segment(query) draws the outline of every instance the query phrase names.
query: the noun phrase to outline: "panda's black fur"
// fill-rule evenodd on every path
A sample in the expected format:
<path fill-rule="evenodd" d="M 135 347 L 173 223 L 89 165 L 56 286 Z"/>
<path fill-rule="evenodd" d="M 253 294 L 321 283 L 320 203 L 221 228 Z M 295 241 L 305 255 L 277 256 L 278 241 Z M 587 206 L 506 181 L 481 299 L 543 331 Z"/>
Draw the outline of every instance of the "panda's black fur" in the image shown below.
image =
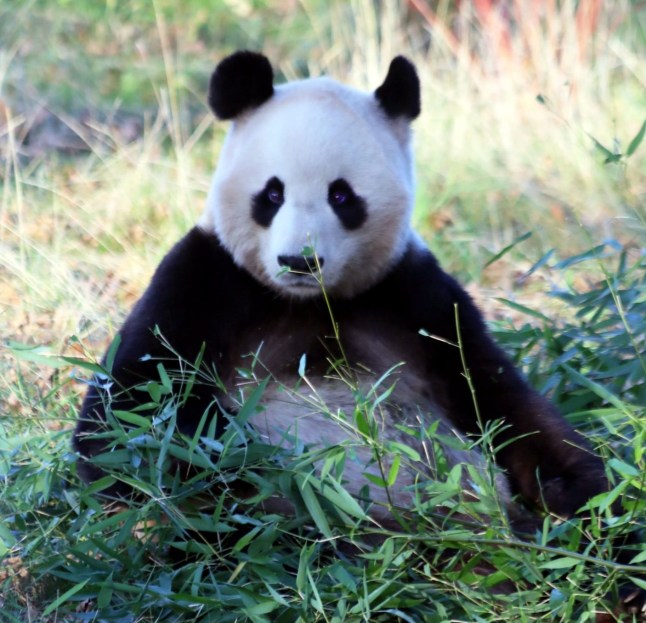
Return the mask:
<path fill-rule="evenodd" d="M 264 56 L 254 52 L 244 51 L 226 58 L 218 66 L 217 70 L 212 74 L 209 87 L 208 102 L 211 108 L 220 119 L 225 120 L 231 119 L 237 116 L 246 109 L 257 107 L 269 99 L 274 94 L 273 81 L 273 71 L 269 62 Z"/>
<path fill-rule="evenodd" d="M 375 90 L 375 95 L 387 115 L 391 117 L 405 116 L 409 119 L 414 119 L 421 113 L 421 103 L 419 83 L 414 67 L 406 58 L 399 56 L 392 61 L 383 84 Z"/>
<path fill-rule="evenodd" d="M 461 335 L 483 422 L 499 419 L 503 413 L 508 427 L 500 433 L 498 463 L 508 470 L 513 487 L 535 503 L 543 500 L 554 513 L 569 516 L 606 485 L 600 461 L 546 400 L 533 392 L 486 332 L 480 313 L 457 282 L 441 270 L 432 254 L 410 250 L 384 280 L 355 299 L 332 301 L 343 340 L 345 329 L 353 323 L 371 326 L 381 335 L 393 332 L 405 334 L 407 341 L 425 353 L 430 392 L 443 395 L 447 413 L 464 414 L 453 423 L 464 433 L 480 432 L 457 347 L 419 334 L 419 329 L 426 327 L 435 335 L 455 344 L 456 338 L 454 306 L 458 305 Z M 264 329 L 278 322 L 285 327 L 293 327 L 293 333 L 283 335 L 285 352 L 290 354 L 280 365 L 297 366 L 305 343 L 309 345 L 308 366 L 324 371 L 330 353 L 322 346 L 330 332 L 326 306 L 321 299 L 285 302 L 236 265 L 216 237 L 194 228 L 170 251 L 157 270 L 150 285 L 120 330 L 121 343 L 114 359 L 113 373 L 121 388 L 131 388 L 145 380 L 158 378 L 157 362 L 169 354 L 151 328 L 158 327 L 167 342 L 185 359 L 195 362 L 204 342 L 205 360 L 224 372 L 236 355 L 248 354 L 251 350 L 236 351 L 237 344 L 251 345 L 254 337 L 265 340 Z M 103 451 L 103 441 L 91 438 L 104 416 L 99 386 L 94 384 L 88 391 L 74 437 L 75 449 L 85 458 Z M 213 400 L 213 387 L 200 384 L 178 414 L 179 431 L 192 436 L 206 408 Z M 127 410 L 137 406 L 142 398 L 127 393 L 112 403 L 112 409 Z M 89 462 L 82 461 L 78 467 L 83 480 L 92 481 L 100 474 Z M 522 437 L 510 445 L 503 444 L 508 438 Z M 351 361 L 353 352 L 345 352 Z"/>
<path fill-rule="evenodd" d="M 496 436 L 496 462 L 506 471 L 512 490 L 531 503 L 544 506 L 562 516 L 572 516 L 586 501 L 607 488 L 603 465 L 581 436 L 572 429 L 548 401 L 533 391 L 489 335 L 479 311 L 459 284 L 441 269 L 431 251 L 409 241 L 404 251 L 374 284 L 351 296 L 330 295 L 329 300 L 349 364 L 370 366 L 361 336 L 373 335 L 375 350 L 383 343 L 397 356 L 391 365 L 403 362 L 426 380 L 419 397 L 431 396 L 442 408 L 454 428 L 464 434 L 478 433 L 489 423 L 501 419 L 505 425 Z M 149 379 L 158 379 L 157 362 L 169 354 L 153 331 L 156 327 L 170 346 L 187 361 L 195 361 L 204 347 L 204 362 L 230 381 L 242 358 L 263 344 L 264 364 L 273 373 L 297 368 L 305 352 L 308 375 L 321 379 L 328 371 L 330 358 L 334 357 L 339 344 L 331 338 L 329 309 L 322 297 L 297 298 L 283 295 L 239 265 L 215 232 L 196 226 L 164 257 L 149 286 L 119 331 L 121 340 L 111 368 L 117 387 L 124 390 L 112 400 L 111 409 L 129 410 L 142 405 L 141 393 L 128 390 Z M 252 53 L 239 53 L 224 60 L 213 75 L 208 99 L 215 113 L 224 120 L 246 114 L 273 98 L 272 70 L 264 56 Z M 90 385 L 72 441 L 80 457 L 78 472 L 89 483 L 102 475 L 89 459 L 105 450 L 105 441 L 92 435 L 105 426 L 107 397 L 99 383 Z M 392 64 L 385 81 L 374 95 L 385 117 L 414 119 L 420 111 L 419 83 L 413 65 L 399 56 Z M 178 430 L 192 436 L 207 407 L 223 397 L 213 386 L 196 384 L 189 399 L 177 411 Z M 456 323 L 479 407 L 478 422 L 460 354 Z M 116 484 L 104 494 L 126 493 Z M 253 198 L 249 196 L 249 212 L 253 210 Z M 420 329 L 436 337 L 421 335 Z M 260 226 L 269 227 L 271 218 Z"/>

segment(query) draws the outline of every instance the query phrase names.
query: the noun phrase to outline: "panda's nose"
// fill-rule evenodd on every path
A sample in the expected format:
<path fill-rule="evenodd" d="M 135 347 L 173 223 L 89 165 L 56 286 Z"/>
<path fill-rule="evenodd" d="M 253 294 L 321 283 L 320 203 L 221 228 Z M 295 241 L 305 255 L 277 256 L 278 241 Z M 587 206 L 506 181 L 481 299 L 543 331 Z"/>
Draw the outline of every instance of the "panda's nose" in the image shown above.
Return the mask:
<path fill-rule="evenodd" d="M 324 258 L 322 257 L 315 258 L 314 256 L 308 256 L 304 257 L 299 255 L 279 255 L 277 259 L 280 266 L 288 268 L 291 271 L 303 273 L 312 273 L 317 272 L 319 267 L 322 268 L 324 264 Z"/>

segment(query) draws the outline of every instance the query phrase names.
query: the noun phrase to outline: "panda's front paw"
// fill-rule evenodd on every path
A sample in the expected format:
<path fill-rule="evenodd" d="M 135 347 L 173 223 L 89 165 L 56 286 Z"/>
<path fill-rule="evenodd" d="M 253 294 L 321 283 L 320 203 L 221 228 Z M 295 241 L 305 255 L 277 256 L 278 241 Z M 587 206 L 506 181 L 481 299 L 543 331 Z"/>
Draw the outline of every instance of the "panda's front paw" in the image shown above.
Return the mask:
<path fill-rule="evenodd" d="M 646 622 L 646 591 L 632 584 L 622 586 L 619 590 L 619 600 L 611 611 L 601 612 L 596 613 L 595 623 L 642 623 Z"/>
<path fill-rule="evenodd" d="M 560 477 L 555 477 L 540 482 L 540 504 L 551 513 L 563 518 L 569 518 L 575 516 L 588 502 L 592 498 L 605 490 L 605 479 L 601 478 L 597 479 Z"/>
<path fill-rule="evenodd" d="M 621 611 L 626 614 L 634 616 L 636 621 L 646 621 L 646 590 L 632 584 L 628 584 L 620 588 L 619 594 Z"/>

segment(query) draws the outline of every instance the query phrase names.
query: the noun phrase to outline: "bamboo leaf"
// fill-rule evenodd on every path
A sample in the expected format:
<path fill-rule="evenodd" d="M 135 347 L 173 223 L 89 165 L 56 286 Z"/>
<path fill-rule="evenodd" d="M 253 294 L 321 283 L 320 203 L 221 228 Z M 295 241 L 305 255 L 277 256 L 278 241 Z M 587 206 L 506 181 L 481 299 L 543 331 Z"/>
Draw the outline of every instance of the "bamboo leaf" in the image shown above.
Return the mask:
<path fill-rule="evenodd" d="M 645 119 L 640 129 L 630 143 L 626 151 L 626 156 L 629 157 L 634 153 L 641 143 L 646 133 L 646 121 Z"/>
<path fill-rule="evenodd" d="M 572 256 L 554 264 L 552 268 L 555 270 L 561 270 L 584 261 L 602 258 L 606 250 L 606 244 L 600 244 L 585 252 Z"/>
<path fill-rule="evenodd" d="M 618 409 L 625 413 L 631 413 L 628 405 L 610 391 L 598 383 L 588 378 L 567 364 L 563 363 L 562 362 L 561 367 L 568 372 L 568 375 L 577 381 L 581 385 L 590 390 L 598 396 Z"/>
<path fill-rule="evenodd" d="M 636 478 L 640 476 L 640 472 L 635 467 L 624 462 L 617 458 L 612 458 L 608 460 L 608 465 L 610 466 L 618 473 L 624 478 L 628 479 L 632 478 Z"/>
<path fill-rule="evenodd" d="M 57 608 L 63 604 L 71 597 L 83 589 L 87 584 L 91 580 L 88 578 L 82 582 L 74 586 L 60 596 L 53 602 L 42 612 L 42 616 L 45 617 L 54 612 Z"/>
<path fill-rule="evenodd" d="M 400 455 L 396 454 L 393 459 L 392 464 L 390 468 L 387 480 L 387 484 L 390 488 L 395 484 L 400 467 L 401 459 Z"/>
<path fill-rule="evenodd" d="M 297 474 L 296 479 L 301 496 L 306 507 L 316 525 L 323 535 L 330 539 L 333 537 L 332 531 L 314 490 L 309 480 Z"/>
<path fill-rule="evenodd" d="M 522 242 L 526 240 L 532 236 L 532 232 L 529 231 L 514 239 L 510 244 L 506 246 L 500 251 L 493 256 L 484 264 L 483 268 L 486 268 L 500 259 L 510 251 L 516 246 Z"/>
<path fill-rule="evenodd" d="M 250 616 L 267 614 L 271 612 L 276 609 L 280 605 L 272 599 L 265 599 L 252 606 L 244 608 L 245 613 Z"/>
<path fill-rule="evenodd" d="M 602 153 L 606 158 L 604 163 L 607 163 L 615 161 L 621 158 L 621 154 L 617 154 L 608 149 L 595 138 L 589 134 L 588 135 L 594 143 L 596 149 Z"/>
<path fill-rule="evenodd" d="M 41 345 L 26 345 L 9 341 L 8 348 L 17 359 L 34 363 L 52 368 L 59 368 L 71 365 L 75 365 L 83 369 L 93 373 L 104 374 L 105 370 L 101 365 L 79 358 L 53 354 L 49 347 Z"/>
<path fill-rule="evenodd" d="M 366 438 L 370 438 L 370 428 L 365 412 L 361 409 L 357 408 L 355 411 L 355 423 L 360 434 L 366 437 Z"/>
<path fill-rule="evenodd" d="M 164 388 L 167 392 L 172 392 L 172 382 L 163 364 L 161 362 L 157 364 L 157 368 L 161 383 Z"/>
<path fill-rule="evenodd" d="M 97 605 L 100 609 L 108 607 L 112 598 L 113 590 L 113 574 L 111 573 L 108 577 L 106 581 L 101 588 L 98 594 L 97 599 Z"/>
<path fill-rule="evenodd" d="M 364 476 L 364 477 L 373 483 L 380 487 L 384 488 L 388 486 L 387 482 L 382 478 L 376 475 L 366 472 L 365 471 Z"/>
<path fill-rule="evenodd" d="M 388 444 L 388 448 L 392 451 L 401 453 L 403 454 L 413 461 L 421 461 L 421 456 L 418 451 L 403 443 L 395 441 L 390 441 Z"/>
<path fill-rule="evenodd" d="M 351 516 L 360 519 L 366 519 L 366 514 L 358 503 L 345 489 L 337 480 L 329 476 L 326 480 L 321 490 L 321 494 L 342 511 Z M 331 483 L 332 487 L 329 486 Z"/>
<path fill-rule="evenodd" d="M 129 411 L 113 410 L 112 412 L 115 417 L 120 420 L 127 423 L 140 428 L 144 430 L 148 430 L 151 427 L 152 421 L 151 419 L 143 416 L 138 415 Z"/>
<path fill-rule="evenodd" d="M 509 307 L 516 310 L 528 315 L 539 319 L 545 322 L 550 323 L 550 319 L 542 313 L 528 307 L 504 298 L 496 297 L 495 301 L 496 300 Z"/>
<path fill-rule="evenodd" d="M 554 570 L 559 569 L 564 569 L 573 567 L 580 563 L 579 559 L 571 557 L 560 557 L 541 564 L 539 568 L 546 569 L 550 569 Z"/>
<path fill-rule="evenodd" d="M 642 590 L 646 590 L 646 581 L 642 578 L 638 578 L 634 576 L 629 576 L 629 578 L 634 584 L 642 589 Z"/>
<path fill-rule="evenodd" d="M 110 374 L 113 369 L 114 360 L 122 339 L 121 334 L 117 334 L 112 341 L 109 347 L 105 357 L 105 368 Z"/>
<path fill-rule="evenodd" d="M 233 418 L 238 425 L 243 426 L 246 424 L 250 417 L 257 413 L 261 399 L 269 381 L 269 376 L 262 381 L 258 385 L 251 394 L 245 401 L 235 418 Z"/>

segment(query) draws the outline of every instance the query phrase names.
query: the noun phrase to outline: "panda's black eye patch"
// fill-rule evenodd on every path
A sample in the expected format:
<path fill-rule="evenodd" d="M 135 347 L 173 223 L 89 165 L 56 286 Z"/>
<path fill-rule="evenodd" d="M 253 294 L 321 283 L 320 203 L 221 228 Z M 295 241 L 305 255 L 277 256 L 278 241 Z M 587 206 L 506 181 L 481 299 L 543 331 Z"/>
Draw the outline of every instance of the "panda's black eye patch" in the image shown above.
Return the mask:
<path fill-rule="evenodd" d="M 331 182 L 328 188 L 328 202 L 338 217 L 345 228 L 351 230 L 359 228 L 365 221 L 367 217 L 367 209 L 365 200 L 356 194 L 348 182 L 343 177 Z"/>
<path fill-rule="evenodd" d="M 269 227 L 275 215 L 284 202 L 284 184 L 280 179 L 274 176 L 267 181 L 263 189 L 252 197 L 252 218 L 260 225 L 264 227 Z"/>

